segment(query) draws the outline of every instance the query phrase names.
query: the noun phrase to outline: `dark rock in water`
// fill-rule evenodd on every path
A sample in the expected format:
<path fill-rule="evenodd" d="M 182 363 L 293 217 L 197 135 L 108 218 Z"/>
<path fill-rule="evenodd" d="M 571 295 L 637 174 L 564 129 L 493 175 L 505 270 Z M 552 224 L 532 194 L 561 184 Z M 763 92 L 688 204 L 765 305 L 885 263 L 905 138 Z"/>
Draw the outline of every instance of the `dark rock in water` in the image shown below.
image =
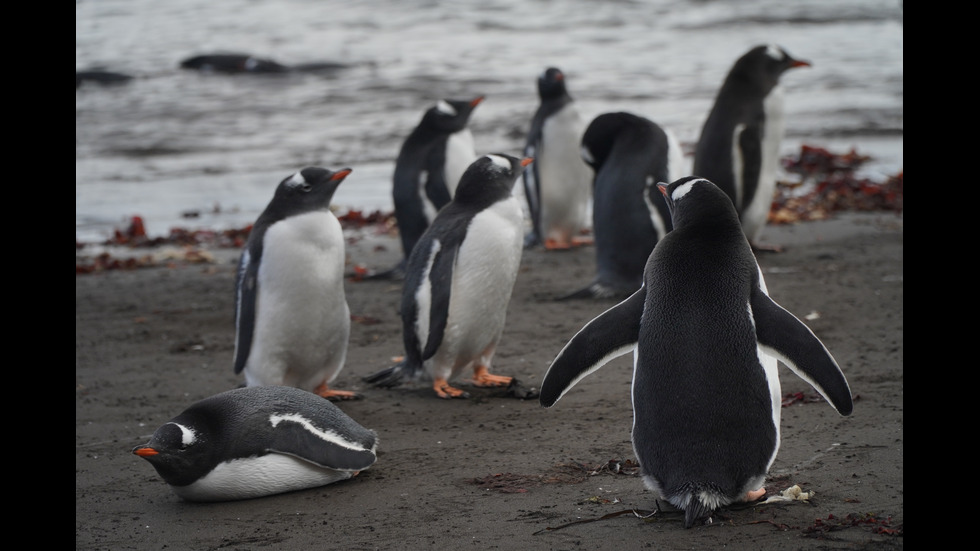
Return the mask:
<path fill-rule="evenodd" d="M 116 85 L 128 82 L 135 77 L 127 74 L 97 69 L 90 70 L 76 71 L 76 89 L 80 88 L 84 82 L 90 82 L 102 85 Z"/>
<path fill-rule="evenodd" d="M 232 73 L 282 73 L 290 71 L 289 67 L 274 61 L 245 54 L 208 54 L 190 57 L 180 62 L 180 68 L 209 72 Z"/>

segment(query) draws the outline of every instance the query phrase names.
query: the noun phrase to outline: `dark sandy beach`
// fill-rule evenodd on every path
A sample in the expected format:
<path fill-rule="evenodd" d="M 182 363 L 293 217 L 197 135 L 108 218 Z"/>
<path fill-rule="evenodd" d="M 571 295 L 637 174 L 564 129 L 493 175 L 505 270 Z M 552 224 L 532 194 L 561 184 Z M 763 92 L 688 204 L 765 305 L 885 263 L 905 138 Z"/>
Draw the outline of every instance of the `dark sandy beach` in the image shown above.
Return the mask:
<path fill-rule="evenodd" d="M 130 453 L 158 427 L 197 400 L 242 384 L 232 370 L 234 250 L 214 251 L 214 261 L 76 275 L 76 549 L 136 550 L 297 549 L 557 549 L 896 549 L 904 547 L 903 420 L 903 218 L 893 213 L 840 214 L 830 220 L 768 227 L 763 239 L 786 247 L 785 252 L 759 255 L 772 297 L 807 323 L 840 362 L 854 394 L 854 414 L 842 418 L 809 386 L 783 367 L 782 445 L 766 486 L 771 497 L 794 485 L 814 493 L 810 500 L 748 505 L 721 511 L 710 525 L 684 530 L 681 515 L 667 507 L 644 519 L 658 504 L 637 475 L 630 439 L 630 356 L 620 357 L 581 382 L 551 409 L 495 391 L 470 388 L 470 400 L 439 400 L 426 385 L 385 390 L 367 387 L 360 380 L 401 355 L 400 285 L 381 281 L 347 282 L 347 298 L 354 320 L 346 366 L 334 386 L 361 392 L 366 398 L 337 405 L 380 437 L 378 463 L 352 480 L 309 490 L 239 502 L 197 504 L 180 501 L 146 461 Z M 586 285 L 595 271 L 591 246 L 568 252 L 525 251 L 494 370 L 536 387 L 555 354 L 582 325 L 613 304 L 612 300 L 556 302 L 551 298 Z M 348 256 L 350 263 L 385 269 L 397 260 L 398 250 L 391 236 L 371 236 L 364 230 L 349 236 Z"/>

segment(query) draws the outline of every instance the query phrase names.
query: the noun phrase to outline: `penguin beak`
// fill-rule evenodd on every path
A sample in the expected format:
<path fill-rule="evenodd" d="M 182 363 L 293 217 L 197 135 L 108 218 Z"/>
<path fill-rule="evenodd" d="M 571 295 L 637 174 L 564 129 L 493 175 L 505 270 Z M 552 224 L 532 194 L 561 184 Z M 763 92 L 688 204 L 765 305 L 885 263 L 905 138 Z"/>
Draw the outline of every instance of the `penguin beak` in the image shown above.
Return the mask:
<path fill-rule="evenodd" d="M 802 67 L 810 67 L 811 63 L 806 61 L 800 60 L 794 60 L 790 66 L 791 68 Z"/>
<path fill-rule="evenodd" d="M 655 185 L 660 191 L 664 197 L 667 197 L 667 190 L 668 184 L 664 183 L 659 183 Z"/>
<path fill-rule="evenodd" d="M 141 457 L 149 457 L 154 456 L 159 454 L 158 451 L 150 447 L 138 447 L 133 450 L 133 454 L 137 455 Z"/>
<path fill-rule="evenodd" d="M 471 107 L 475 107 L 484 100 L 485 96 L 479 96 L 471 101 L 470 104 Z"/>
<path fill-rule="evenodd" d="M 352 169 L 345 168 L 338 171 L 333 175 L 331 176 L 330 180 L 335 181 L 342 180 L 352 172 Z"/>
<path fill-rule="evenodd" d="M 527 157 L 523 159 L 522 159 L 520 163 L 522 167 L 526 167 L 529 164 L 535 160 L 531 157 Z"/>

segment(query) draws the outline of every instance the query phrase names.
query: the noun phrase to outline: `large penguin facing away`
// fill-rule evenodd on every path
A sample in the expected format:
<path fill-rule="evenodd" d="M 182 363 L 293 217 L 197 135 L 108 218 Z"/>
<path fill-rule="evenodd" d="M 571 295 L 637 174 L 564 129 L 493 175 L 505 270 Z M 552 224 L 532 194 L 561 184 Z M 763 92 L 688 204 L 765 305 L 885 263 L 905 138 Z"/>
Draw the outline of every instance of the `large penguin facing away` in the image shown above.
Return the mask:
<path fill-rule="evenodd" d="M 405 263 L 416 243 L 440 209 L 451 200 L 462 174 L 476 158 L 472 133 L 467 127 L 471 114 L 484 98 L 480 96 L 470 100 L 442 99 L 427 110 L 420 121 L 403 143 L 396 160 L 393 178 L 393 194 L 394 210 L 404 257 L 394 268 L 368 276 L 374 279 L 403 279 Z"/>
<path fill-rule="evenodd" d="M 245 499 L 316 487 L 351 478 L 376 463 L 377 434 L 357 423 L 332 403 L 306 391 L 291 387 L 261 386 L 234 389 L 200 400 L 157 429 L 147 443 L 132 449 L 134 454 L 147 460 L 177 496 L 190 501 L 225 501 Z"/>
<path fill-rule="evenodd" d="M 646 486 L 685 512 L 685 527 L 710 518 L 715 510 L 740 500 L 752 501 L 764 495 L 763 481 L 779 449 L 781 396 L 776 359 L 813 386 L 843 416 L 852 413 L 852 400 L 848 384 L 836 361 L 808 327 L 769 297 L 764 280 L 729 197 L 709 180 L 687 176 L 668 185 L 658 184 L 672 213 L 673 229 L 657 244 L 645 269 L 643 286 L 631 296 L 589 322 L 560 351 L 541 382 L 540 403 L 551 408 L 575 383 L 617 356 L 633 351 L 634 365 L 631 395 L 634 414 L 631 440 Z"/>
<path fill-rule="evenodd" d="M 589 206 L 592 196 L 592 171 L 580 156 L 581 141 L 586 125 L 567 90 L 565 75 L 559 68 L 550 67 L 538 77 L 538 90 L 540 105 L 533 116 L 523 155 L 536 160 L 523 171 L 524 189 L 531 219 L 531 230 L 525 239 L 525 247 L 543 245 L 546 250 L 563 250 L 590 241 L 581 234 L 590 227 Z"/>
<path fill-rule="evenodd" d="M 646 118 L 626 112 L 600 114 L 589 125 L 582 138 L 581 155 L 594 170 L 593 229 L 597 274 L 593 281 L 584 288 L 562 298 L 623 298 L 640 287 L 647 259 L 654 246 L 671 228 L 669 213 L 660 194 L 647 194 L 646 189 L 657 181 L 671 181 L 682 173 L 683 153 L 672 133 Z"/>
<path fill-rule="evenodd" d="M 345 245 L 341 225 L 329 207 L 337 187 L 352 171 L 346 168 L 335 172 L 320 167 L 308 167 L 282 180 L 268 205 L 255 222 L 241 256 L 236 280 L 235 343 L 234 373 L 244 373 L 246 386 L 282 385 L 300 388 L 330 399 L 350 399 L 359 397 L 355 392 L 330 389 L 329 385 L 343 368 L 346 358 L 350 328 L 350 315 L 344 287 Z"/>
<path fill-rule="evenodd" d="M 781 142 L 784 134 L 784 96 L 780 80 L 783 73 L 792 68 L 811 66 L 809 62 L 793 58 L 783 49 L 774 45 L 761 45 L 753 48 L 737 60 L 726 77 L 704 124 L 696 149 L 692 174 L 708 179 L 725 191 L 736 206 L 744 232 L 754 248 L 758 250 L 779 250 L 779 247 L 762 245 L 758 240 L 767 222 L 775 192 Z"/>
<path fill-rule="evenodd" d="M 498 153 L 484 156 L 473 162 L 461 179 L 453 200 L 442 209 L 416 245 L 408 259 L 401 306 L 405 354 L 403 362 L 366 377 L 367 382 L 384 387 L 396 386 L 407 380 L 414 380 L 424 373 L 431 379 L 435 393 L 442 398 L 468 397 L 467 393 L 450 385 L 451 380 L 465 370 L 473 370 L 473 384 L 485 387 L 507 387 L 516 382 L 510 377 L 490 374 L 491 364 L 504 328 L 506 314 L 522 256 L 524 233 L 523 213 L 519 201 L 513 194 L 513 187 L 523 168 L 533 160 Z"/>

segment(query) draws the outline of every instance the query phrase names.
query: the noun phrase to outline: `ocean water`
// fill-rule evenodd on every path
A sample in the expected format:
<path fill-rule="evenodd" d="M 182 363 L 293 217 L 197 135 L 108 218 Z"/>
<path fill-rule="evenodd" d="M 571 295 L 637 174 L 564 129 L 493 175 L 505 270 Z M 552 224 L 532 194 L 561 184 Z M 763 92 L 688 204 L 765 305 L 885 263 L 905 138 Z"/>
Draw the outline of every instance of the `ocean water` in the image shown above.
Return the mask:
<path fill-rule="evenodd" d="M 398 148 L 426 109 L 440 98 L 487 96 L 470 121 L 478 153 L 500 151 L 519 155 L 531 116 L 537 106 L 536 77 L 549 65 L 562 68 L 581 112 L 589 119 L 607 111 L 628 111 L 646 117 L 671 130 L 685 146 L 693 145 L 722 81 L 734 61 L 755 44 L 776 43 L 813 65 L 784 74 L 787 115 L 783 154 L 793 154 L 803 143 L 842 152 L 854 149 L 873 158 L 864 169 L 870 177 L 884 177 L 903 170 L 903 6 L 900 0 L 493 0 L 480 1 L 312 0 L 76 0 L 76 71 L 98 67 L 135 76 L 117 87 L 85 84 L 76 89 L 76 241 L 99 243 L 137 214 L 144 218 L 150 236 L 167 235 L 172 227 L 222 229 L 242 227 L 256 220 L 280 180 L 307 165 L 354 169 L 333 198 L 338 210 L 391 211 L 391 179 Z M 317 62 L 344 64 L 336 71 L 259 75 L 210 74 L 178 68 L 182 58 L 213 52 L 242 52 L 292 65 Z"/>

